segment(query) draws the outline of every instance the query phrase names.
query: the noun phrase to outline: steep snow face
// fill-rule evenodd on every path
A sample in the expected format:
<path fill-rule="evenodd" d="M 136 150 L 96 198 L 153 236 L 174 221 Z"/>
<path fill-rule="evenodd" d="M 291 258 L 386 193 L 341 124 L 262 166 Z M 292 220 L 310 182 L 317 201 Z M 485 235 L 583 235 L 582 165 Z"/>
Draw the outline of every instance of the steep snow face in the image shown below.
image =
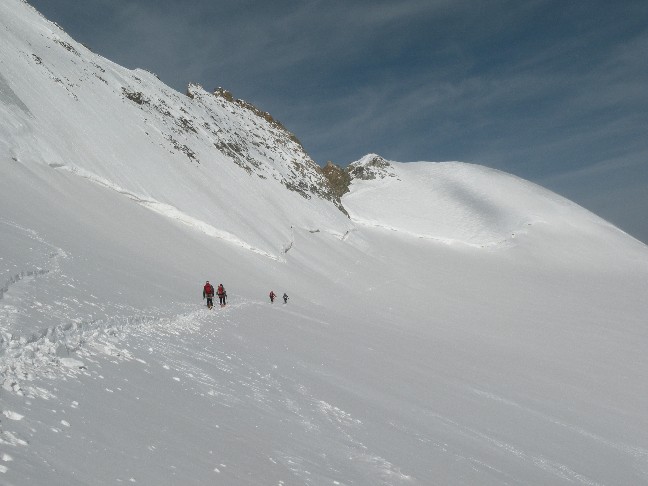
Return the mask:
<path fill-rule="evenodd" d="M 620 241 L 630 239 L 615 227 L 577 205 L 539 186 L 506 173 L 476 165 L 457 162 L 432 163 L 428 162 L 402 163 L 386 161 L 373 153 L 350 165 L 350 172 L 353 178 L 350 190 L 341 200 L 356 225 L 380 227 L 416 237 L 451 244 L 466 245 L 478 248 L 496 248 L 515 244 L 515 240 L 526 234 L 537 224 L 556 236 L 576 233 L 589 241 L 595 247 L 611 235 Z"/>
<path fill-rule="evenodd" d="M 278 259 L 291 236 L 291 226 L 330 231 L 342 235 L 348 230 L 348 220 L 337 208 L 320 170 L 294 137 L 268 115 L 241 101 L 234 100 L 221 90 L 212 95 L 197 86 L 189 86 L 188 97 L 174 92 L 150 73 L 140 70 L 130 71 L 90 52 L 20 0 L 9 0 L 0 4 L 0 33 L 2 74 L 0 78 L 0 112 L 3 122 L 0 128 L 0 149 L 3 156 L 23 164 L 44 166 L 110 189 L 145 207 L 210 235 Z M 257 221 L 267 220 L 271 214 L 280 214 L 281 225 L 259 225 Z M 250 195 L 242 200 L 237 196 L 242 193 Z"/>

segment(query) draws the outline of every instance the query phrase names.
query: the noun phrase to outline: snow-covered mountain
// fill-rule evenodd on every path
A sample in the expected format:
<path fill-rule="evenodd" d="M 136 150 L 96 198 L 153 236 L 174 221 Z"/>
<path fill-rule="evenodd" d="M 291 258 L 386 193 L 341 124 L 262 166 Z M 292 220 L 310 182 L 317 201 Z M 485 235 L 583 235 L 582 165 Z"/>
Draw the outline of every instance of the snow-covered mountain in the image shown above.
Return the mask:
<path fill-rule="evenodd" d="M 397 163 L 373 154 L 349 165 L 332 185 L 294 137 L 269 115 L 217 88 L 212 94 L 193 84 L 180 95 L 149 73 L 124 69 L 89 51 L 20 0 L 6 0 L 0 4 L 0 416 L 0 484 L 58 484 L 391 485 L 404 484 L 648 484 L 648 248 L 590 212 L 534 184 L 485 167 L 455 162 Z M 208 312 L 200 298 L 205 279 L 227 286 L 229 305 Z M 290 300 L 268 303 L 270 289 Z"/>
<path fill-rule="evenodd" d="M 213 235 L 279 259 L 283 245 L 290 241 L 290 225 L 318 229 L 320 224 L 344 234 L 345 218 L 331 203 L 332 197 L 319 168 L 304 151 L 297 139 L 269 115 L 219 89 L 210 95 L 197 85 L 190 85 L 186 95 L 175 93 L 150 73 L 140 70 L 130 71 L 88 51 L 53 24 L 43 20 L 35 10 L 14 0 L 2 4 L 2 67 L 0 82 L 5 115 L 12 123 L 5 125 L 2 150 L 17 162 L 28 160 L 61 171 L 69 172 L 122 194 L 146 207 Z M 281 227 L 261 226 L 256 222 L 278 212 L 287 223 Z M 250 241 L 241 241 L 235 236 L 245 232 Z M 248 193 L 251 197 L 240 199 L 241 193 Z"/>

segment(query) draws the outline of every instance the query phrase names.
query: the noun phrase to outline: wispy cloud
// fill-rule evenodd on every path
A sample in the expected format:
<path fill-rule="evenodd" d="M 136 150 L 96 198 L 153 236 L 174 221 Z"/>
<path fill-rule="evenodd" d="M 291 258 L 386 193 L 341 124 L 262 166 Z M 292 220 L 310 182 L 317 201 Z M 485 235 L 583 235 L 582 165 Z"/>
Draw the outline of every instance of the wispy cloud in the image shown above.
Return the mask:
<path fill-rule="evenodd" d="M 648 176 L 622 168 L 639 164 L 648 147 L 648 63 L 644 62 L 648 46 L 648 3 L 642 0 L 573 2 L 546 0 L 477 2 L 465 0 L 363 0 L 355 2 L 279 0 L 275 2 L 189 0 L 181 3 L 168 0 L 85 0 L 33 1 L 38 8 L 67 12 L 69 21 L 55 18 L 67 29 L 73 26 L 86 44 L 127 67 L 145 67 L 182 92 L 189 81 L 202 83 L 206 90 L 221 85 L 270 112 L 296 133 L 317 161 L 346 162 L 375 151 L 395 160 L 456 159 L 484 163 L 540 182 L 566 175 L 561 186 L 569 197 L 569 179 L 576 195 L 583 193 L 576 185 L 577 175 L 609 173 L 617 168 L 630 186 L 642 178 L 648 187 Z"/>

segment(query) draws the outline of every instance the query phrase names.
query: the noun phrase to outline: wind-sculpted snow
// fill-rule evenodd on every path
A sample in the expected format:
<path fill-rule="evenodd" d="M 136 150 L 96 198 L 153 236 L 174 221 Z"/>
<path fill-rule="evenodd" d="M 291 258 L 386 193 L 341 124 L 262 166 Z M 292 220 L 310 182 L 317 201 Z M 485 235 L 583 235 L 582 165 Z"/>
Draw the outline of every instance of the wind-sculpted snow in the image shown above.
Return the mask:
<path fill-rule="evenodd" d="M 279 257 L 253 247 L 240 239 L 234 235 L 213 226 L 183 213 L 173 206 L 133 194 L 107 180 L 96 176 L 82 169 L 72 168 L 56 164 L 51 167 L 59 169 L 66 170 L 83 178 L 114 191 L 125 196 L 150 210 L 202 232 L 209 236 L 223 240 L 232 244 L 274 260 L 279 260 Z"/>
<path fill-rule="evenodd" d="M 350 192 L 342 198 L 353 222 L 360 225 L 381 228 L 417 238 L 433 240 L 443 243 L 465 245 L 478 248 L 499 248 L 512 246 L 515 239 L 528 233 L 534 225 L 546 225 L 560 231 L 575 231 L 588 233 L 609 231 L 612 226 L 578 206 L 538 186 L 505 173 L 470 164 L 455 162 L 433 163 L 426 162 L 412 163 L 383 162 L 386 166 L 376 167 L 372 161 L 378 156 L 368 157 L 352 165 L 357 173 L 366 165 L 370 177 L 354 179 Z"/>

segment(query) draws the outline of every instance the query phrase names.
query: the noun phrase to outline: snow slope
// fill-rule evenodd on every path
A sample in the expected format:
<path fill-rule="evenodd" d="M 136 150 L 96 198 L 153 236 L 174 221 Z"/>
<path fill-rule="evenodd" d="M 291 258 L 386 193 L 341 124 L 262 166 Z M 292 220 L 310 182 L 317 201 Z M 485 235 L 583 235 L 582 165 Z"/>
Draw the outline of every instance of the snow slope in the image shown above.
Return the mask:
<path fill-rule="evenodd" d="M 351 192 L 344 197 L 344 205 L 357 225 L 379 227 L 421 238 L 430 239 L 449 244 L 461 244 L 478 248 L 510 246 L 514 239 L 526 234 L 532 225 L 543 225 L 558 235 L 568 233 L 573 237 L 578 234 L 589 239 L 588 246 L 594 246 L 608 240 L 627 241 L 627 236 L 610 224 L 579 206 L 539 186 L 509 174 L 481 166 L 456 162 L 431 163 L 427 162 L 403 163 L 387 161 L 374 154 L 370 154 L 351 164 L 351 168 L 366 167 L 369 177 L 354 177 Z"/>
<path fill-rule="evenodd" d="M 345 233 L 347 219 L 325 198 L 322 174 L 293 136 L 269 116 L 242 102 L 236 102 L 221 91 L 213 95 L 194 85 L 188 87 L 188 96 L 178 94 L 159 81 L 153 74 L 140 70 L 130 71 L 92 53 L 19 0 L 9 0 L 0 6 L 2 46 L 11 46 L 0 53 L 2 72 L 0 82 L 4 123 L 1 149 L 5 157 L 69 173 L 112 190 L 154 211 L 214 236 L 273 258 L 280 258 L 283 246 L 290 242 L 290 225 Z M 285 224 L 274 227 L 257 223 L 272 213 L 279 213 Z M 240 240 L 242 231 L 246 233 L 247 241 Z M 242 192 L 250 196 L 240 199 Z"/>
<path fill-rule="evenodd" d="M 350 220 L 327 199 L 307 158 L 281 128 L 250 108 L 192 87 L 193 98 L 177 94 L 146 73 L 128 71 L 86 51 L 21 1 L 9 0 L 0 5 L 0 43 L 0 75 L 0 484 L 353 485 L 648 484 L 648 298 L 648 248 L 584 209 L 526 181 L 479 166 L 456 163 L 395 163 L 371 155 L 356 163 L 351 191 L 341 199 Z M 230 299 L 227 307 L 207 311 L 200 296 L 204 279 L 225 283 Z M 268 302 L 269 289 L 291 295 L 288 304 Z M 124 95 L 124 87 L 150 101 L 141 105 Z M 190 149 L 196 160 L 165 138 L 167 134 Z M 182 116 L 198 131 L 176 131 Z M 163 99 L 172 117 L 160 113 Z"/>

